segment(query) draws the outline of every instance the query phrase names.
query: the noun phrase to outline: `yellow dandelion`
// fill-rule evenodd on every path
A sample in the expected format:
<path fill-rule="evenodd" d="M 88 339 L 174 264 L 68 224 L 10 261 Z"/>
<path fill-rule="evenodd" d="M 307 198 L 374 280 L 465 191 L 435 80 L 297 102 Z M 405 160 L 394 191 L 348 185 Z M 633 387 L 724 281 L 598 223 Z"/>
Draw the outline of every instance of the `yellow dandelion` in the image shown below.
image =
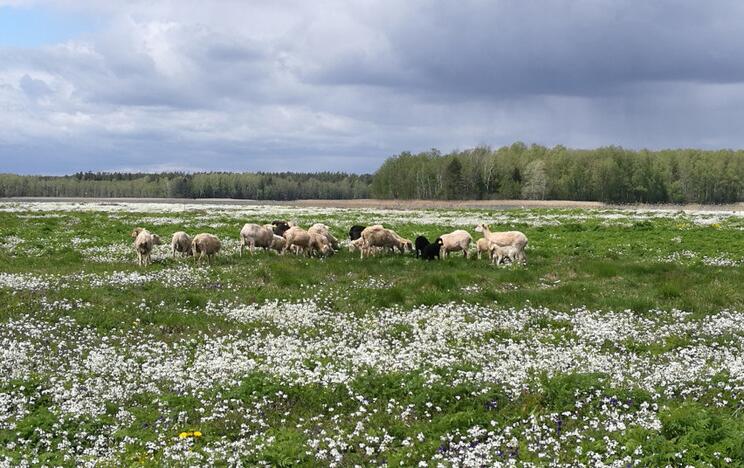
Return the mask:
<path fill-rule="evenodd" d="M 202 433 L 199 431 L 194 431 L 193 434 L 193 436 L 197 438 L 202 436 Z"/>
<path fill-rule="evenodd" d="M 188 432 L 182 432 L 179 435 L 179 437 L 180 439 L 184 439 L 190 436 L 191 434 Z"/>
<path fill-rule="evenodd" d="M 715 229 L 720 229 L 721 227 L 722 226 L 718 223 L 713 223 L 715 224 L 711 224 L 711 227 Z"/>

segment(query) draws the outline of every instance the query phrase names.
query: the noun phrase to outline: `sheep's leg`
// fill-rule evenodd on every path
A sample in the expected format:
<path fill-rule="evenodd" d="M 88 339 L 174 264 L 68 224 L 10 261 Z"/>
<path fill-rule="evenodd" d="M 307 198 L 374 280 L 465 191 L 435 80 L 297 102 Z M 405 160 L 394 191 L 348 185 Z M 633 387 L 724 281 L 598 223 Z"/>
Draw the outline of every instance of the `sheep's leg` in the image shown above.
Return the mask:
<path fill-rule="evenodd" d="M 242 257 L 245 243 L 244 239 L 241 237 L 239 245 L 239 256 Z"/>
<path fill-rule="evenodd" d="M 251 255 L 254 255 L 255 253 L 255 239 L 250 239 L 249 242 L 249 246 Z"/>

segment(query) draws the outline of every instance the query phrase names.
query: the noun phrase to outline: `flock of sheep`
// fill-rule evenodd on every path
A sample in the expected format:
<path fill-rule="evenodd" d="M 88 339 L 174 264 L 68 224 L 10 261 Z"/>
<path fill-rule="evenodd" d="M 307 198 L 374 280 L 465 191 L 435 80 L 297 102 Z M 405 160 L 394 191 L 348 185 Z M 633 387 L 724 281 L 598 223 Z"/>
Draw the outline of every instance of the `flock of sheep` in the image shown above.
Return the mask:
<path fill-rule="evenodd" d="M 327 256 L 339 249 L 339 243 L 325 224 L 317 223 L 306 230 L 288 221 L 276 221 L 263 225 L 246 223 L 239 233 L 240 256 L 247 247 L 252 255 L 256 248 L 278 251 L 281 255 L 289 251 L 295 254 Z M 356 225 L 349 230 L 349 251 L 359 250 L 362 258 L 381 251 L 398 251 L 405 253 L 415 250 L 416 256 L 428 261 L 448 256 L 450 252 L 462 251 L 466 259 L 473 238 L 466 230 L 458 230 L 439 236 L 431 244 L 425 236 L 418 236 L 413 243 L 381 225 L 364 226 Z M 478 260 L 485 252 L 496 266 L 507 259 L 511 262 L 526 262 L 525 248 L 528 242 L 527 237 L 520 231 L 492 232 L 486 224 L 480 224 L 474 229 L 483 235 L 476 243 Z M 210 263 L 221 247 L 220 239 L 210 233 L 202 233 L 191 238 L 186 232 L 180 231 L 173 234 L 171 241 L 171 248 L 174 258 L 178 252 L 183 256 L 193 255 L 197 263 L 205 259 Z M 138 226 L 131 232 L 140 267 L 151 263 L 151 253 L 154 245 L 162 244 L 160 237 Z"/>

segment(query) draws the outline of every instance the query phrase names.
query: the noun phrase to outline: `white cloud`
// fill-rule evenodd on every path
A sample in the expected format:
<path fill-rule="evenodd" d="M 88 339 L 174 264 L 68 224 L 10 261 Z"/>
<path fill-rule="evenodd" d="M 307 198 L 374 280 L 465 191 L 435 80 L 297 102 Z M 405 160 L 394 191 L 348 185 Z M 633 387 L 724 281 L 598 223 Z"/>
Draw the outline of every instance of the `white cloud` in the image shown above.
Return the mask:
<path fill-rule="evenodd" d="M 0 171 L 36 172 L 165 167 L 213 170 L 373 170 L 385 157 L 404 150 L 453 149 L 483 144 L 502 145 L 516 140 L 584 147 L 618 143 L 629 147 L 699 146 L 742 146 L 744 138 L 732 123 L 744 118 L 744 64 L 738 59 L 742 33 L 736 21 L 744 7 L 733 1 L 707 5 L 696 2 L 544 2 L 539 5 L 512 1 L 433 4 L 426 2 L 199 2 L 194 1 L 68 2 L 21 2 L 27 6 L 95 17 L 97 28 L 62 44 L 26 49 L 0 48 Z"/>

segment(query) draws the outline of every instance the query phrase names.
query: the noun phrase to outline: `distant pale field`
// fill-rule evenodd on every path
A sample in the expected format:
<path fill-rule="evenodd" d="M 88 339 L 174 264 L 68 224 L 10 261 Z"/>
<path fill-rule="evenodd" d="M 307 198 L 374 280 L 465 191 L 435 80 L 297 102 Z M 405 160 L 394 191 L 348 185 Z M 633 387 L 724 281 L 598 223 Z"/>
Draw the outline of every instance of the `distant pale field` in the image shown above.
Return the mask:
<path fill-rule="evenodd" d="M 6 201 L 0 209 L 0 466 L 39 465 L 120 465 L 491 466 L 739 466 L 744 464 L 744 233 L 744 215 L 735 210 L 529 208 L 508 210 L 469 208 L 416 209 L 203 203 Z M 410 255 L 382 255 L 362 260 L 346 250 L 326 259 L 281 256 L 268 252 L 239 256 L 237 234 L 245 222 L 266 223 L 276 219 L 291 219 L 304 226 L 323 221 L 342 240 L 351 225 L 381 223 L 412 239 L 466 228 L 476 240 L 475 224 L 487 222 L 496 230 L 522 230 L 529 238 L 528 265 L 497 266 L 458 254 L 440 262 L 423 262 Z M 211 232 L 223 239 L 223 250 L 213 266 L 195 266 L 192 259 L 171 258 L 169 245 L 157 246 L 151 267 L 139 268 L 129 235 L 134 226 L 144 226 L 168 242 L 173 231 Z"/>

